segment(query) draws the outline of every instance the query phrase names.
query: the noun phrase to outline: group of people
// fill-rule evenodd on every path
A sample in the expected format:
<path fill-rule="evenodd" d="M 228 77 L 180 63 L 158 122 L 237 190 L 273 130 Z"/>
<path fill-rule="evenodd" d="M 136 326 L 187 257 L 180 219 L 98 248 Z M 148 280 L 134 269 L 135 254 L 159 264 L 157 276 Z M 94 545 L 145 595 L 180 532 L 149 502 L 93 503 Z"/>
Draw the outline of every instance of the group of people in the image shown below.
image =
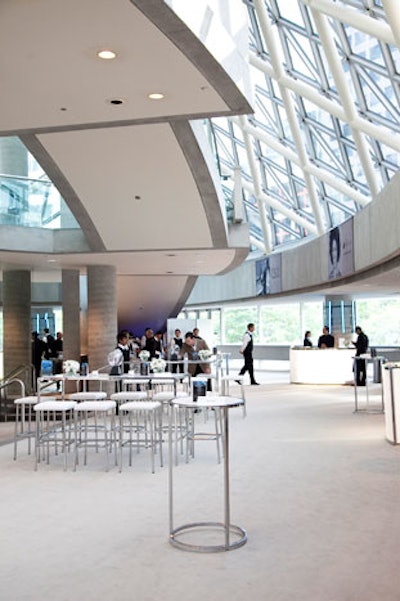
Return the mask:
<path fill-rule="evenodd" d="M 148 350 L 151 359 L 155 357 L 169 358 L 171 373 L 184 373 L 184 360 L 187 359 L 188 363 L 187 368 L 191 376 L 196 376 L 200 374 L 209 374 L 211 370 L 209 362 L 199 362 L 199 352 L 203 350 L 209 350 L 209 346 L 201 336 L 197 327 L 186 333 L 183 338 L 180 328 L 176 328 L 168 346 L 163 346 L 163 335 L 161 331 L 154 333 L 152 329 L 148 327 L 139 343 L 126 329 L 118 334 L 117 344 L 124 356 L 124 370 L 128 372 L 131 355 L 138 356 L 141 350 Z M 240 371 L 239 376 L 249 373 L 250 385 L 259 385 L 254 376 L 253 347 L 253 333 L 255 329 L 255 323 L 249 323 L 243 338 L 241 347 L 239 351 L 244 357 L 244 364 Z M 207 389 L 211 391 L 211 379 L 207 377 Z"/>
<path fill-rule="evenodd" d="M 122 363 L 124 367 L 123 372 L 127 373 L 129 369 L 130 360 L 139 356 L 142 350 L 148 351 L 149 355 L 149 361 L 155 358 L 169 359 L 172 373 L 183 373 L 184 369 L 184 359 L 188 359 L 188 371 L 193 376 L 203 373 L 210 373 L 210 367 L 208 363 L 189 363 L 192 361 L 197 361 L 201 350 L 209 350 L 207 343 L 199 334 L 199 329 L 195 328 L 191 331 L 187 332 L 183 339 L 180 329 L 176 328 L 168 346 L 164 345 L 162 332 L 158 330 L 155 334 L 151 327 L 147 327 L 144 334 L 140 340 L 136 338 L 127 330 L 123 330 L 118 333 L 116 350 L 120 351 L 120 358 L 122 352 Z M 117 368 L 119 365 L 113 365 L 112 368 Z"/>
<path fill-rule="evenodd" d="M 45 328 L 42 338 L 37 331 L 33 331 L 31 335 L 31 349 L 32 365 L 34 366 L 36 379 L 41 376 L 42 364 L 43 359 L 52 361 L 52 372 L 55 374 L 62 373 L 63 345 L 63 332 L 57 332 L 55 337 L 51 334 L 49 328 Z"/>
<path fill-rule="evenodd" d="M 356 349 L 354 366 L 356 386 L 366 386 L 366 360 L 360 356 L 367 353 L 369 345 L 369 340 L 367 335 L 363 332 L 362 327 L 358 326 L 354 329 L 357 335 L 357 339 L 351 342 Z M 328 326 L 326 324 L 323 328 L 323 332 L 318 341 L 318 348 L 323 349 L 334 348 L 335 344 L 335 340 L 332 334 L 330 334 Z M 304 347 L 312 347 L 313 345 L 311 339 L 311 332 L 307 330 L 304 337 L 303 344 Z"/>

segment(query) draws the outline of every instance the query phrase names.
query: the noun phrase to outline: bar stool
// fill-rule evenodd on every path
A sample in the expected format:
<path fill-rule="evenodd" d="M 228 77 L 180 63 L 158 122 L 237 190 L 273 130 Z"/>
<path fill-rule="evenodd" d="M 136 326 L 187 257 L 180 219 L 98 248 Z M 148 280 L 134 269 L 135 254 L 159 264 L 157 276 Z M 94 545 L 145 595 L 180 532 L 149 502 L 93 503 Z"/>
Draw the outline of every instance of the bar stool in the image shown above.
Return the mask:
<path fill-rule="evenodd" d="M 149 390 L 134 391 L 124 390 L 126 391 L 117 392 L 110 395 L 110 399 L 117 403 L 117 410 L 118 408 L 117 415 L 119 412 L 119 408 L 121 404 L 126 403 L 132 401 L 141 401 L 145 402 L 150 400 L 149 395 Z"/>
<path fill-rule="evenodd" d="M 18 442 L 24 439 L 28 439 L 28 454 L 31 455 L 31 439 L 35 437 L 35 429 L 32 423 L 32 407 L 38 403 L 38 396 L 26 396 L 14 400 L 15 412 L 14 446 L 14 460 L 17 460 L 17 446 Z M 57 398 L 53 397 L 49 397 L 45 400 L 55 402 Z"/>
<path fill-rule="evenodd" d="M 143 402 L 141 401 L 130 401 L 119 406 L 119 428 L 120 472 L 122 472 L 123 458 L 123 447 L 128 446 L 129 450 L 129 466 L 132 466 L 132 451 L 135 446 L 138 454 L 141 448 L 146 448 L 150 449 L 151 457 L 151 465 L 152 473 L 155 473 L 155 455 L 158 446 L 160 458 L 160 466 L 163 467 L 162 438 L 162 406 L 160 402 L 152 401 Z M 125 433 L 129 436 L 125 439 Z"/>
<path fill-rule="evenodd" d="M 106 456 L 106 471 L 109 471 L 109 456 L 114 446 L 115 464 L 117 464 L 115 415 L 116 411 L 116 402 L 112 400 L 108 400 L 95 401 L 94 400 L 77 403 L 74 410 L 75 430 L 75 455 L 74 472 L 79 462 L 79 448 L 84 447 L 84 465 L 87 465 L 87 454 L 88 448 L 95 448 L 97 453 L 100 448 L 104 448 Z"/>
<path fill-rule="evenodd" d="M 103 391 L 95 391 L 87 392 L 81 391 L 83 392 L 78 392 L 69 394 L 69 399 L 77 402 L 94 401 L 99 401 L 107 399 L 107 393 Z"/>
<path fill-rule="evenodd" d="M 46 401 L 35 404 L 33 408 L 35 412 L 36 418 L 35 453 L 35 472 L 37 469 L 42 449 L 45 453 L 47 464 L 50 462 L 50 448 L 54 446 L 55 455 L 58 455 L 58 448 L 61 447 L 61 451 L 64 459 L 64 471 L 67 471 L 67 458 L 70 447 L 74 444 L 73 429 L 73 414 L 74 410 L 77 405 L 76 401 Z"/>
<path fill-rule="evenodd" d="M 184 397 L 177 397 L 170 402 L 172 414 L 169 421 L 172 432 L 175 428 L 175 446 L 178 440 L 186 442 L 185 460 L 187 464 L 190 457 L 194 458 L 195 454 L 194 441 L 215 441 L 216 445 L 217 459 L 219 464 L 221 461 L 221 451 L 220 446 L 223 442 L 224 434 L 221 413 L 218 407 L 212 407 L 204 404 L 207 400 L 208 396 L 199 396 L 195 402 L 192 395 Z M 209 416 L 208 409 L 212 414 L 213 426 L 205 426 L 209 420 Z M 197 415 L 199 405 L 201 405 L 202 416 Z M 177 465 L 177 450 L 175 453 L 175 462 Z M 177 429 L 180 433 L 180 439 L 177 438 Z M 200 419 L 203 421 L 202 425 L 198 424 Z"/>
<path fill-rule="evenodd" d="M 147 379 L 131 377 L 132 378 L 127 378 L 122 380 L 122 389 L 126 391 L 132 391 L 132 387 L 135 387 L 137 391 L 147 391 L 149 388 L 150 379 Z"/>
<path fill-rule="evenodd" d="M 232 396 L 243 400 L 243 417 L 246 417 L 247 413 L 245 392 L 244 381 L 244 377 L 235 375 L 225 375 L 221 377 L 221 396 Z M 230 391 L 232 385 L 232 395 Z"/>

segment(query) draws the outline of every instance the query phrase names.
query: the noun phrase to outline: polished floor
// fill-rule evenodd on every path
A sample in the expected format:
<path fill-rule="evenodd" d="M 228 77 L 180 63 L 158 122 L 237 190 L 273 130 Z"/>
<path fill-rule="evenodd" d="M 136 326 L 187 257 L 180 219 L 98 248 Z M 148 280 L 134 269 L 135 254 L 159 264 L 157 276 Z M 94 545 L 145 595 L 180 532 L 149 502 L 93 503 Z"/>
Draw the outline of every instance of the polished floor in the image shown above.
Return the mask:
<path fill-rule="evenodd" d="M 90 456 L 88 465 L 64 472 L 58 460 L 33 470 L 33 460 L 22 443 L 17 461 L 13 461 L 13 447 L 7 440 L 9 426 L 0 423 L 3 443 L 0 449 L 1 485 L 1 527 L 0 598 L 5 601 L 97 601 L 104 599 L 123 601 L 229 600 L 302 601 L 398 601 L 400 597 L 399 581 L 400 487 L 400 449 L 385 441 L 383 414 L 370 412 L 354 413 L 354 392 L 350 386 L 290 386 L 287 370 L 258 373 L 261 387 L 246 386 L 248 402 L 246 419 L 238 409 L 230 411 L 231 521 L 247 530 L 248 544 L 231 552 L 208 554 L 192 553 L 171 547 L 168 538 L 168 467 L 156 467 L 156 473 L 151 475 L 148 455 L 140 453 L 131 469 L 104 471 L 101 454 Z M 214 442 L 196 442 L 196 457 L 187 464 L 182 461 L 174 471 L 175 525 L 193 521 L 222 520 L 222 467 L 217 463 Z M 379 387 L 371 391 L 370 410 L 380 407 Z"/>

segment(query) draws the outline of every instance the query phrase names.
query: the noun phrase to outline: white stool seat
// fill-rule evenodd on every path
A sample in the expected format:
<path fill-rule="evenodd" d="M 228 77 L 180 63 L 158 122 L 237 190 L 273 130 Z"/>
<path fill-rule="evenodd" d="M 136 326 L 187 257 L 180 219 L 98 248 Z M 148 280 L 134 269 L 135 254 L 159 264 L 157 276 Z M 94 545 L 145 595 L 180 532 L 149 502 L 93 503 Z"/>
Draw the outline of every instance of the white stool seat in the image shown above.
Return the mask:
<path fill-rule="evenodd" d="M 89 401 L 98 401 L 103 400 L 107 398 L 107 393 L 103 391 L 94 391 L 90 392 L 81 392 L 73 393 L 69 394 L 69 399 L 80 402 Z"/>
<path fill-rule="evenodd" d="M 50 400 L 37 403 L 34 407 L 34 411 L 37 412 L 44 412 L 42 411 L 49 412 L 56 411 L 64 412 L 69 411 L 75 408 L 77 404 L 75 401 L 59 401 L 55 400 L 51 401 Z"/>
<path fill-rule="evenodd" d="M 140 387 L 141 391 L 145 391 L 149 388 L 149 384 L 150 380 L 148 379 L 134 378 L 130 378 L 128 379 L 123 379 L 122 381 L 122 385 L 124 389 L 128 389 L 132 386 Z"/>
<path fill-rule="evenodd" d="M 111 394 L 110 397 L 113 400 L 119 403 L 123 402 L 136 401 L 145 400 L 149 399 L 147 391 L 122 391 L 124 392 L 119 392 Z"/>
<path fill-rule="evenodd" d="M 167 401 L 171 400 L 177 396 L 179 394 L 175 395 L 173 390 L 170 391 L 164 391 L 154 392 L 152 398 L 153 401 L 167 402 Z"/>
<path fill-rule="evenodd" d="M 161 407 L 161 403 L 153 401 L 148 401 L 144 403 L 139 401 L 131 401 L 120 405 L 120 410 L 126 412 L 135 410 L 152 411 L 156 409 Z"/>
<path fill-rule="evenodd" d="M 108 411 L 112 410 L 116 408 L 116 402 L 112 400 L 104 401 L 85 401 L 78 403 L 75 407 L 75 412 L 96 411 Z"/>
<path fill-rule="evenodd" d="M 29 405 L 27 404 L 33 405 L 38 403 L 38 397 L 36 396 L 28 396 L 24 397 L 18 398 L 14 400 L 14 405 L 20 405 L 24 404 Z M 54 398 L 51 400 L 55 400 Z"/>

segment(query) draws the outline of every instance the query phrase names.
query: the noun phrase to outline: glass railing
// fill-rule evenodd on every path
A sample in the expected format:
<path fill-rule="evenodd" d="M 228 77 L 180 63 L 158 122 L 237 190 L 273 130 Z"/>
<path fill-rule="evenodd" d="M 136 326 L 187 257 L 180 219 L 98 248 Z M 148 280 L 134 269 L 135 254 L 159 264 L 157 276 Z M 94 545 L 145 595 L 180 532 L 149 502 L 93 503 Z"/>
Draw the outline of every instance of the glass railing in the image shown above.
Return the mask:
<path fill-rule="evenodd" d="M 0 225 L 7 225 L 53 229 L 75 229 L 80 227 L 63 199 L 54 185 L 48 179 L 36 179 L 20 176 L 0 175 Z"/>

